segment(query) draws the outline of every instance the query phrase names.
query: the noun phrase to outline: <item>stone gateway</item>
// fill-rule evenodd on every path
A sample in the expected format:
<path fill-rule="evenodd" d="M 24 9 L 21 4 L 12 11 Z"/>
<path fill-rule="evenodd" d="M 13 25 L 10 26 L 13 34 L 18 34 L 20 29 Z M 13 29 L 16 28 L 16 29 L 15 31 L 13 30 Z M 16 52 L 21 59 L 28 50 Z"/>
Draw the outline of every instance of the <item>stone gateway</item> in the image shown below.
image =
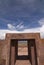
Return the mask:
<path fill-rule="evenodd" d="M 27 64 L 25 65 L 44 65 L 44 39 L 42 39 L 40 38 L 40 34 L 38 33 L 7 33 L 6 36 L 5 40 L 0 40 L 0 50 L 1 48 L 0 53 L 0 60 L 5 60 L 5 65 L 22 65 L 23 63 L 23 65 Z M 18 55 L 18 43 L 19 45 L 18 41 L 27 41 L 27 47 L 28 51 L 27 49 L 28 54 L 26 55 Z M 25 48 L 25 50 L 24 53 L 26 50 Z M 23 48 L 22 47 L 22 49 L 23 49 Z M 22 54 L 22 51 L 21 52 Z M 20 63 L 21 63 L 21 64 L 20 64 Z"/>

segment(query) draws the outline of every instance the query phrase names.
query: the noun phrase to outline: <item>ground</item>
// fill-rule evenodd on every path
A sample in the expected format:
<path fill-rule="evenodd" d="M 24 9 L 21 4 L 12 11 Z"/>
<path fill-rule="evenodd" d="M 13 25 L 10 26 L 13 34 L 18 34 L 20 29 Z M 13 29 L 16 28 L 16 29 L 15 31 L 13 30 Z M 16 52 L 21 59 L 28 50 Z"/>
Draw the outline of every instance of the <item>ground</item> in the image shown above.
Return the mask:
<path fill-rule="evenodd" d="M 18 55 L 28 55 L 28 49 L 26 45 L 23 45 L 19 47 L 18 50 Z M 28 60 L 16 60 L 16 61 L 15 65 L 31 65 L 30 61 Z"/>

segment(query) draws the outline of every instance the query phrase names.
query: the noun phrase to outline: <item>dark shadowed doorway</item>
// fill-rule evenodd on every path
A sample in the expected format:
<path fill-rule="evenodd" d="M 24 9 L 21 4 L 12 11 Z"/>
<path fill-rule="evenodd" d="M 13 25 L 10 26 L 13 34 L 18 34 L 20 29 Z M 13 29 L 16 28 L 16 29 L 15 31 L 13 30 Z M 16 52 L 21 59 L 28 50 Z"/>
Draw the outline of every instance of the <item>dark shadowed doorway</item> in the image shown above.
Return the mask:
<path fill-rule="evenodd" d="M 36 44 L 35 44 L 35 39 L 18 39 L 16 40 L 16 39 L 13 39 L 11 40 L 11 43 L 10 43 L 11 45 L 10 45 L 10 59 L 9 60 L 10 62 L 9 62 L 9 65 L 18 65 L 18 62 L 21 63 L 21 65 L 22 65 L 23 62 L 24 62 L 24 65 L 25 65 L 25 63 L 27 62 L 27 65 L 37 65 L 37 53 L 36 53 Z M 28 60 L 29 62 L 26 61 Z M 25 62 L 23 60 L 25 60 Z M 20 61 L 22 61 L 22 63 Z M 19 65 L 20 65 L 20 64 Z"/>

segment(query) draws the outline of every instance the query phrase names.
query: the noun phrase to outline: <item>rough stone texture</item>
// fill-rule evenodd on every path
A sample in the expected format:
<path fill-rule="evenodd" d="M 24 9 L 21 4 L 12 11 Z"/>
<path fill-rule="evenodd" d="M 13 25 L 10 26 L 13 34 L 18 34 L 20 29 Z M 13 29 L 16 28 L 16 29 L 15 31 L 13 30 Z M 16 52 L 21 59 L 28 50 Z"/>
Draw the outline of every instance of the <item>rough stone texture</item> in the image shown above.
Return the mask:
<path fill-rule="evenodd" d="M 0 40 L 0 60 L 1 60 L 2 48 L 2 40 Z"/>
<path fill-rule="evenodd" d="M 41 39 L 40 50 L 40 56 L 44 56 L 44 39 Z"/>
<path fill-rule="evenodd" d="M 2 59 L 2 52 L 5 42 L 4 44 L 5 41 L 4 40 L 0 40 L 0 55 Z"/>
<path fill-rule="evenodd" d="M 40 57 L 39 55 L 40 65 L 44 65 L 44 39 L 41 39 L 41 43 L 39 48 L 40 50 L 39 49 L 39 53 Z"/>
<path fill-rule="evenodd" d="M 44 65 L 44 39 L 42 39 L 40 38 L 40 34 L 38 33 L 23 33 L 17 34 L 19 33 L 15 34 L 17 33 L 13 34 L 8 33 L 7 35 L 6 33 L 6 39 L 4 40 L 0 40 L 0 61 L 2 59 L 6 60 L 6 65 L 9 65 L 9 61 L 10 51 L 10 45 L 11 39 L 35 39 L 36 47 L 37 53 L 37 57 L 38 65 Z"/>
<path fill-rule="evenodd" d="M 6 36 L 6 40 L 7 48 L 7 54 L 6 65 L 9 65 L 9 61 L 10 49 L 10 45 L 11 39 L 35 39 L 36 46 L 37 52 L 37 62 L 39 58 L 38 59 L 39 55 L 39 50 L 38 50 L 40 42 L 39 43 L 40 39 L 40 34 L 38 33 L 24 33 L 16 34 L 12 34 L 8 33 Z"/>
<path fill-rule="evenodd" d="M 5 40 L 0 40 L 0 63 L 1 65 L 6 64 L 6 57 L 5 56 L 6 52 L 4 46 L 5 48 Z"/>

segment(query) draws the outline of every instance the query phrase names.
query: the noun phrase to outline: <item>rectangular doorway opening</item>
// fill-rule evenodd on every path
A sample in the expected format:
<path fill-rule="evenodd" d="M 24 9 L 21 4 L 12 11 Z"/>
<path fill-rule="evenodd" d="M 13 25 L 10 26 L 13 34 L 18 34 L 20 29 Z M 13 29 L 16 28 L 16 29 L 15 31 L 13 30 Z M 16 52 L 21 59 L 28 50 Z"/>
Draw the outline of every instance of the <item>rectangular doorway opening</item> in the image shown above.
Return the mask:
<path fill-rule="evenodd" d="M 18 41 L 18 56 L 24 55 L 28 55 L 28 46 L 27 41 Z"/>
<path fill-rule="evenodd" d="M 36 53 L 36 42 L 35 42 L 35 39 L 26 39 L 26 40 L 25 39 L 20 39 L 20 40 L 19 39 L 16 40 L 16 39 L 13 39 L 11 40 L 11 46 L 10 46 L 10 65 L 17 65 L 17 61 L 19 64 L 20 65 L 21 62 L 24 63 L 23 65 L 25 65 L 25 63 L 28 63 L 26 65 L 37 65 L 37 53 Z M 22 61 L 20 62 L 20 61 Z M 15 64 L 16 63 L 16 64 Z M 22 65 L 22 64 L 21 65 Z"/>
<path fill-rule="evenodd" d="M 25 59 L 28 59 L 28 41 L 26 40 L 18 40 L 18 54 L 17 52 L 18 56 L 17 54 L 17 59 L 22 60 L 23 59 L 27 60 Z"/>

